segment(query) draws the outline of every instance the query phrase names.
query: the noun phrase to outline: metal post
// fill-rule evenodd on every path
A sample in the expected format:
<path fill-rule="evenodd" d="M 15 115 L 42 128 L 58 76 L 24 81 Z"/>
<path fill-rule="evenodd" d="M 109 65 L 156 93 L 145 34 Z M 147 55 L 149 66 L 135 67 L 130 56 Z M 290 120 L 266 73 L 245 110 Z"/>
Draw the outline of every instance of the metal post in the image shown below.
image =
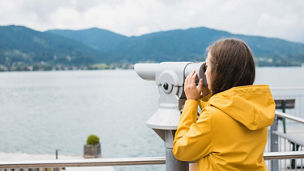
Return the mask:
<path fill-rule="evenodd" d="M 170 130 L 166 130 L 165 133 L 165 137 L 166 155 L 166 171 L 189 171 L 189 163 L 187 162 L 180 161 L 175 158 L 172 152 L 173 147 L 174 133 L 175 131 Z"/>
<path fill-rule="evenodd" d="M 286 111 L 286 100 L 283 100 L 282 103 L 282 112 L 285 113 Z M 283 132 L 286 133 L 286 119 L 285 118 L 281 118 L 283 123 Z"/>
<path fill-rule="evenodd" d="M 172 149 L 167 148 L 166 151 L 166 171 L 189 171 L 189 164 L 188 162 L 184 162 L 176 160 L 172 153 Z"/>
<path fill-rule="evenodd" d="M 292 146 L 292 151 L 298 151 L 298 150 L 300 146 L 300 145 L 297 144 L 293 142 L 291 142 Z M 296 159 L 291 159 L 291 168 L 294 169 L 297 167 L 296 164 Z"/>
<path fill-rule="evenodd" d="M 278 129 L 278 119 L 279 118 L 275 117 L 273 125 L 272 125 L 270 130 L 271 138 L 271 145 L 270 143 L 271 148 L 271 152 L 278 152 L 279 148 L 278 150 L 278 135 L 274 134 L 273 131 L 277 131 Z M 271 160 L 271 171 L 275 171 L 279 170 L 278 160 Z"/>
<path fill-rule="evenodd" d="M 55 152 L 56 160 L 58 160 L 58 149 L 56 149 Z M 54 168 L 55 171 L 60 171 L 60 168 Z"/>
<path fill-rule="evenodd" d="M 55 152 L 55 157 L 57 161 L 58 158 L 58 149 L 56 149 Z"/>

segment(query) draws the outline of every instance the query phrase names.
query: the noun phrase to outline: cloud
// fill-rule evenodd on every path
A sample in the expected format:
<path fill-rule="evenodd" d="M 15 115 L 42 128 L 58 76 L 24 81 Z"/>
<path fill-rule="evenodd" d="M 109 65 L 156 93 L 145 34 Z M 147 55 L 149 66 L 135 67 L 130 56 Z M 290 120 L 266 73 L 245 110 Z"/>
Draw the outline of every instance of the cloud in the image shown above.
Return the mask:
<path fill-rule="evenodd" d="M 106 29 L 126 35 L 138 35 L 162 30 L 181 29 L 204 26 L 236 33 L 282 38 L 294 41 L 299 41 L 304 42 L 304 0 L 298 0 L 289 1 L 283 0 L 214 0 L 102 0 L 64 0 L 12 0 L 8 1 L 0 1 L 0 25 L 14 24 L 23 25 L 36 29 L 45 30 L 54 28 L 71 29 L 79 29 L 93 27 L 97 27 Z"/>

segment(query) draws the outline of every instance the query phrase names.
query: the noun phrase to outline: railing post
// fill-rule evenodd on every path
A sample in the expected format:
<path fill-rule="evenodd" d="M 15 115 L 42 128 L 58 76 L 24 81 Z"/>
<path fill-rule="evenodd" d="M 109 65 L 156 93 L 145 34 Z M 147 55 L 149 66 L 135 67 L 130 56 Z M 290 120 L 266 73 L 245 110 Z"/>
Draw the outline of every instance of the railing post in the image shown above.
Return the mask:
<path fill-rule="evenodd" d="M 272 126 L 271 127 L 270 131 L 271 137 L 271 141 L 269 142 L 271 142 L 270 146 L 271 148 L 271 152 L 277 152 L 279 151 L 278 146 L 278 135 L 274 134 L 273 131 L 277 131 L 278 129 L 278 120 L 277 115 L 274 120 L 274 122 Z M 271 171 L 278 171 L 279 169 L 278 164 L 278 160 L 271 160 Z"/>
<path fill-rule="evenodd" d="M 283 100 L 282 103 L 282 112 L 285 113 L 286 113 L 286 100 Z M 281 118 L 283 123 L 283 132 L 286 133 L 286 119 L 285 118 Z"/>
<path fill-rule="evenodd" d="M 300 146 L 297 144 L 293 142 L 291 142 L 292 146 L 292 151 L 298 151 L 298 150 Z M 296 164 L 296 159 L 292 159 L 291 162 L 291 168 L 294 169 L 297 167 Z"/>

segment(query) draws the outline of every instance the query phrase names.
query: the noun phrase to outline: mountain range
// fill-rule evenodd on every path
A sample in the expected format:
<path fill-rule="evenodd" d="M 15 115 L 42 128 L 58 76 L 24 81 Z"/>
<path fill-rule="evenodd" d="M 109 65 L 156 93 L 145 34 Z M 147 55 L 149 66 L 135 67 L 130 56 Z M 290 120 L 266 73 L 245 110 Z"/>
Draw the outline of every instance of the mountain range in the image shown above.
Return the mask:
<path fill-rule="evenodd" d="M 106 30 L 98 28 L 94 28 L 79 30 L 65 30 L 59 29 L 42 32 L 38 31 L 22 26 L 8 25 L 10 26 L 0 26 L 0 69 L 5 67 L 10 68 L 18 66 L 33 66 L 38 64 L 54 66 L 85 67 L 99 63 L 104 63 L 108 65 L 117 64 L 133 64 L 137 62 L 187 61 L 201 61 L 205 59 L 206 49 L 212 42 L 222 38 L 238 38 L 244 40 L 251 48 L 255 56 L 256 63 L 261 66 L 282 66 L 301 65 L 304 61 L 304 44 L 276 38 L 271 38 L 259 36 L 253 36 L 238 34 L 234 34 L 224 31 L 203 27 L 163 31 L 137 36 L 126 36 Z"/>

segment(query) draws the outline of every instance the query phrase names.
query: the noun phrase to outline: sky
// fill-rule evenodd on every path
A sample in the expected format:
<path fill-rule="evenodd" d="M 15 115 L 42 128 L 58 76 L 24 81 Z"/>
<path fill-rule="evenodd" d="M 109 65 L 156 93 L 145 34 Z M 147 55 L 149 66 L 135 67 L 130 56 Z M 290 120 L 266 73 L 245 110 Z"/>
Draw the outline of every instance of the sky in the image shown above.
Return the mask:
<path fill-rule="evenodd" d="M 271 37 L 275 37 L 298 42 L 304 43 L 304 0 L 0 0 L 0 25 L 21 25 L 29 27 L 36 30 L 43 31 L 50 29 L 84 29 L 94 27 L 105 29 L 128 36 L 135 35 L 140 35 L 153 32 L 170 30 L 175 29 L 184 29 L 203 26 L 215 29 L 227 31 L 233 33 Z"/>

